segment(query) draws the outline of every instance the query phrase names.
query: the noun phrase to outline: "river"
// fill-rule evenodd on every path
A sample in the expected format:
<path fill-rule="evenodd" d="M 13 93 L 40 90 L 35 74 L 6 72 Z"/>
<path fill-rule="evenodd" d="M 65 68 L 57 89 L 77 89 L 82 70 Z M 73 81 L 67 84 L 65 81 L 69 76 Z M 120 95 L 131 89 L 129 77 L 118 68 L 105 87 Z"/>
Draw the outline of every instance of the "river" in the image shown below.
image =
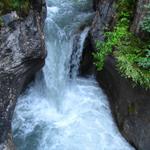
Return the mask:
<path fill-rule="evenodd" d="M 47 18 L 45 24 L 45 41 L 48 53 L 48 54 L 44 68 L 38 73 L 35 80 L 23 94 L 19 97 L 13 118 L 13 122 L 12 125 L 14 140 L 17 150 L 134 150 L 121 135 L 113 119 L 107 98 L 107 97 L 97 83 L 93 76 L 86 78 L 78 77 L 78 70 L 82 53 L 84 41 L 89 31 L 89 27 L 84 27 L 85 22 L 89 20 L 93 14 L 92 9 L 92 0 L 48 0 L 47 5 Z M 74 49 L 74 40 L 77 34 L 79 35 L 77 46 Z"/>

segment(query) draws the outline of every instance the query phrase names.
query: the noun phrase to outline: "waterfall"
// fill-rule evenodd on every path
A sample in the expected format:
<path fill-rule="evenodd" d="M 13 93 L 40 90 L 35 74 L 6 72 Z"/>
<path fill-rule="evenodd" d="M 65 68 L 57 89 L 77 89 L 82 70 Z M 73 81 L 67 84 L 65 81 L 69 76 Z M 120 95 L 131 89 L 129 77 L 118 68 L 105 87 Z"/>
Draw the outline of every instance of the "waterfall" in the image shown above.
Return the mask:
<path fill-rule="evenodd" d="M 46 63 L 42 71 L 37 74 L 36 81 L 32 83 L 25 93 L 19 97 L 13 118 L 13 122 L 12 125 L 14 140 L 17 150 L 134 150 L 121 135 L 118 130 L 113 120 L 107 99 L 107 98 L 93 77 L 86 78 L 78 78 L 78 69 L 85 39 L 89 31 L 89 27 L 85 27 L 83 30 L 79 30 L 81 26 L 83 26 L 86 21 L 89 20 L 92 14 L 92 0 L 47 0 L 47 8 L 48 12 L 45 24 L 45 41 L 48 52 L 48 55 L 46 59 Z M 79 41 L 74 46 L 74 41 L 77 36 Z"/>
<path fill-rule="evenodd" d="M 78 74 L 79 67 L 82 54 L 83 48 L 84 48 L 84 44 L 85 40 L 88 35 L 88 33 L 90 29 L 89 27 L 86 27 L 82 33 L 78 35 L 78 34 L 74 36 L 74 41 L 72 47 L 72 52 L 70 64 L 70 77 L 74 79 L 76 79 L 76 78 Z"/>

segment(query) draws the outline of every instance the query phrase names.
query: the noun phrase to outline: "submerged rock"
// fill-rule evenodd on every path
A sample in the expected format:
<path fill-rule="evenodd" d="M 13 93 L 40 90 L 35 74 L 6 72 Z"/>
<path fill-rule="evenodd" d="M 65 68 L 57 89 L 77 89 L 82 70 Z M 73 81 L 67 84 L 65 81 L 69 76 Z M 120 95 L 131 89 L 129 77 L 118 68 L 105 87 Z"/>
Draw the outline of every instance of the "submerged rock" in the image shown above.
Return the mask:
<path fill-rule="evenodd" d="M 92 37 L 90 33 L 89 33 L 85 40 L 84 45 L 83 51 L 80 63 L 79 71 L 79 75 L 81 76 L 85 76 L 92 75 L 95 71 L 95 67 L 93 63 L 94 59 L 93 61 L 94 57 L 93 59 L 94 45 L 94 44 L 92 40 L 91 39 Z"/>
<path fill-rule="evenodd" d="M 16 102 L 16 100 L 20 93 L 32 79 L 37 71 L 44 65 L 44 61 L 46 53 L 44 42 L 43 28 L 44 24 L 44 18 L 45 14 L 42 13 L 46 11 L 37 12 L 36 9 L 30 11 L 29 15 L 25 18 L 21 20 L 13 20 L 9 22 L 6 26 L 1 28 L 0 33 L 0 149 L 13 150 L 13 146 L 11 131 L 11 123 L 12 117 Z"/>

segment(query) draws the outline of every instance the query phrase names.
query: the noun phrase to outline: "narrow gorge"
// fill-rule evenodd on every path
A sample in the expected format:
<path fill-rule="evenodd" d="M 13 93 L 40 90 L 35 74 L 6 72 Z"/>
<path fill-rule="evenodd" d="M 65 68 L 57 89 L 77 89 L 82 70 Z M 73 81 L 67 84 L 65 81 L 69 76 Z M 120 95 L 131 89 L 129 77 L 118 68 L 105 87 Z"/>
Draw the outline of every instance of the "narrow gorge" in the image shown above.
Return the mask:
<path fill-rule="evenodd" d="M 137 86 L 133 87 L 131 80 L 123 77 L 117 69 L 116 65 L 117 61 L 113 54 L 107 56 L 102 70 L 100 71 L 96 68 L 94 55 L 98 50 L 96 45 L 97 41 L 105 42 L 106 28 L 112 30 L 117 21 L 116 16 L 117 10 L 116 5 L 117 1 L 111 0 L 46 0 L 29 0 L 31 6 L 26 16 L 21 16 L 13 12 L 2 16 L 3 24 L 0 31 L 0 59 L 0 150 L 149 150 L 150 146 L 150 128 L 149 124 L 150 114 L 150 91 L 145 89 L 141 86 Z M 150 35 L 141 31 L 138 23 L 143 11 L 138 9 L 142 0 L 138 0 L 134 8 L 135 15 L 133 16 L 130 30 L 138 36 L 147 39 Z M 146 4 L 150 1 L 142 1 Z"/>
<path fill-rule="evenodd" d="M 43 76 L 39 74 L 35 82 L 18 101 L 18 102 L 14 116 L 13 124 L 13 132 L 16 145 L 18 150 L 36 149 L 43 150 L 91 150 L 108 149 L 115 150 L 117 149 L 128 150 L 132 149 L 121 136 L 112 118 L 106 96 L 98 86 L 96 82 L 92 76 L 86 79 L 77 77 L 80 60 L 83 48 L 84 41 L 88 33 L 89 29 L 88 27 L 82 28 L 84 30 L 78 31 L 80 26 L 85 24 L 93 15 L 92 8 L 92 3 L 88 0 L 81 1 L 59 0 L 57 1 L 49 0 L 47 4 L 47 17 L 45 25 L 46 46 L 48 53 L 45 66 L 43 69 Z M 78 42 L 74 47 L 73 43 L 77 41 Z"/>

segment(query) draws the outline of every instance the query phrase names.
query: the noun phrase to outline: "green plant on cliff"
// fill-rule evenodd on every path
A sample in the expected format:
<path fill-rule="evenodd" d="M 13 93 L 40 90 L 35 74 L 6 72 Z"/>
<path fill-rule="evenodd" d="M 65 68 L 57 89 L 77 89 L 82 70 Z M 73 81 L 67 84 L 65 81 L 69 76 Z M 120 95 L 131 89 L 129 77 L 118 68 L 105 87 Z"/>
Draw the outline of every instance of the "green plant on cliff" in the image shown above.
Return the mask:
<path fill-rule="evenodd" d="M 3 21 L 1 17 L 0 18 L 0 27 L 4 26 L 3 25 Z"/>
<path fill-rule="evenodd" d="M 147 12 L 144 17 L 142 23 L 141 21 L 141 26 L 142 30 L 150 33 L 150 4 L 146 6 L 145 5 L 145 9 L 147 9 Z"/>
<path fill-rule="evenodd" d="M 0 3 L 0 16 L 10 12 L 13 11 L 18 11 L 16 12 L 20 14 L 26 15 L 28 14 L 30 5 L 29 0 L 1 0 Z"/>
<path fill-rule="evenodd" d="M 118 51 L 115 52 L 115 56 L 117 59 L 117 67 L 124 77 L 129 78 L 137 84 L 139 84 L 146 88 L 149 88 L 150 86 L 150 59 L 148 51 L 146 49 L 147 43 L 141 42 L 141 40 L 137 38 L 136 38 L 132 35 L 131 34 L 129 38 L 122 41 L 122 44 L 119 48 L 118 46 Z"/>
<path fill-rule="evenodd" d="M 115 52 L 115 56 L 117 59 L 117 65 L 119 69 L 119 70 L 122 74 L 124 76 L 131 79 L 137 84 L 139 84 L 144 87 L 146 88 L 150 88 L 150 40 L 145 41 L 145 42 L 131 33 L 129 34 L 128 35 L 126 39 L 125 37 L 123 41 L 122 39 L 122 44 L 116 48 L 118 48 L 118 51 Z M 149 4 L 146 8 L 148 9 L 147 14 L 143 19 L 143 22 L 141 23 L 141 27 L 143 31 L 149 32 L 150 27 L 149 20 L 150 9 Z"/>
<path fill-rule="evenodd" d="M 116 25 L 112 31 L 109 31 L 105 33 L 106 38 L 104 42 L 97 42 L 96 45 L 97 49 L 97 53 L 94 54 L 95 62 L 96 65 L 99 70 L 102 70 L 105 60 L 106 56 L 113 53 L 117 61 L 117 67 L 118 69 L 124 77 L 132 79 L 135 83 L 145 87 L 146 88 L 150 88 L 150 41 L 142 42 L 139 38 L 134 35 L 129 31 L 130 21 L 132 18 L 132 12 L 134 5 L 133 5 L 135 1 L 133 0 L 119 0 L 117 4 L 117 21 Z M 143 30 L 148 32 L 150 26 L 149 21 L 149 17 L 145 16 L 141 25 Z M 112 51 L 115 50 L 114 52 Z"/>
<path fill-rule="evenodd" d="M 134 0 L 119 0 L 117 4 L 117 9 L 118 13 L 117 14 L 117 22 L 115 27 L 114 27 L 113 31 L 109 31 L 105 32 L 105 38 L 106 36 L 105 42 L 97 41 L 96 43 L 97 53 L 94 54 L 95 61 L 96 67 L 97 65 L 98 70 L 102 70 L 102 69 L 104 65 L 105 59 L 107 55 L 111 54 L 114 47 L 118 47 L 121 46 L 122 43 L 121 42 L 123 38 L 129 34 L 128 29 L 129 20 L 132 12 L 131 13 L 131 8 L 133 7 L 132 3 L 133 5 Z"/>
<path fill-rule="evenodd" d="M 102 70 L 102 69 L 104 65 L 105 59 L 107 55 L 111 54 L 114 46 L 120 46 L 121 44 L 121 40 L 127 33 L 127 26 L 124 26 L 121 21 L 121 23 L 118 23 L 114 29 L 113 32 L 105 32 L 106 39 L 105 42 L 101 42 L 97 41 L 96 43 L 96 47 L 98 51 L 95 55 L 94 53 L 95 62 L 96 66 L 97 66 L 98 70 Z"/>

